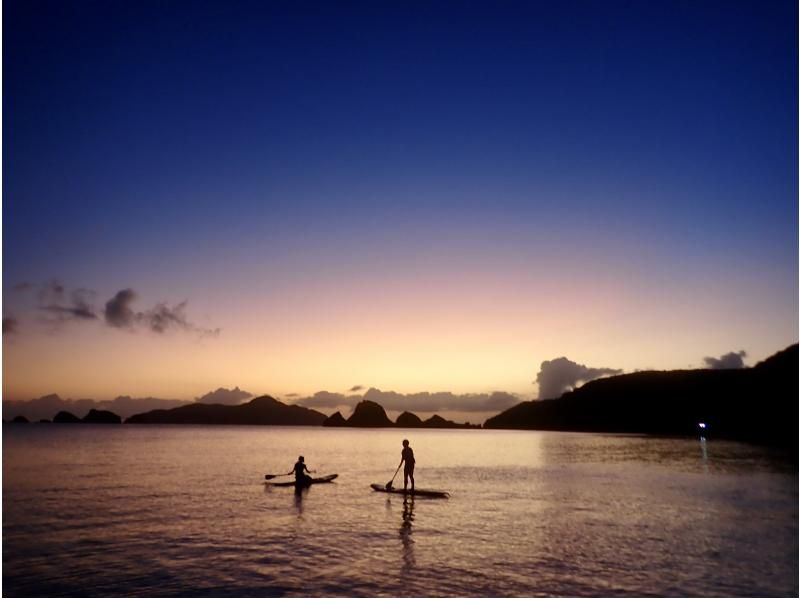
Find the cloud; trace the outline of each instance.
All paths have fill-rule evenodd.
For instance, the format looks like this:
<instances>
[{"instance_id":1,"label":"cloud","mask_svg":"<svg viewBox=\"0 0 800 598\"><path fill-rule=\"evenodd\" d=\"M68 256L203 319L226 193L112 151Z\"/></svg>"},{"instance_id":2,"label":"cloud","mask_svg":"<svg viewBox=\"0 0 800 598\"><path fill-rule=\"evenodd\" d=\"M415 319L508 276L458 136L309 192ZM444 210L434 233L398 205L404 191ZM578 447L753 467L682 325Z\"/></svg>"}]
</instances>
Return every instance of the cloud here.
<instances>
[{"instance_id":1,"label":"cloud","mask_svg":"<svg viewBox=\"0 0 800 598\"><path fill-rule=\"evenodd\" d=\"M138 316L129 305L136 299L136 294L131 288L119 290L113 298L106 302L104 314L106 323L110 326L118 328L131 328L137 323Z\"/></svg>"},{"instance_id":2,"label":"cloud","mask_svg":"<svg viewBox=\"0 0 800 598\"><path fill-rule=\"evenodd\" d=\"M13 317L8 316L2 318L2 334L13 334L18 333L19 329L19 323L17 319Z\"/></svg>"},{"instance_id":3,"label":"cloud","mask_svg":"<svg viewBox=\"0 0 800 598\"><path fill-rule=\"evenodd\" d=\"M578 384L587 382L604 376L620 374L623 370L607 368L591 368L563 357L542 362L536 381L539 387L539 399L559 398L564 392L575 388Z\"/></svg>"},{"instance_id":4,"label":"cloud","mask_svg":"<svg viewBox=\"0 0 800 598\"><path fill-rule=\"evenodd\" d=\"M95 295L94 291L82 288L68 290L64 285L57 281L53 281L40 287L37 298L38 302L38 309L54 316L52 321L59 322L74 320L92 320L97 319L96 311L93 305Z\"/></svg>"},{"instance_id":5,"label":"cloud","mask_svg":"<svg viewBox=\"0 0 800 598\"><path fill-rule=\"evenodd\" d=\"M197 398L195 402L209 404L238 405L244 400L253 397L253 394L242 390L237 387L231 390L224 388L219 388L202 396Z\"/></svg>"},{"instance_id":6,"label":"cloud","mask_svg":"<svg viewBox=\"0 0 800 598\"><path fill-rule=\"evenodd\" d=\"M219 336L220 328L206 328L193 323L187 314L188 301L183 301L173 306L163 302L156 303L152 308L141 311L134 309L134 302L139 298L133 288L123 288L107 301L102 309L95 308L96 292L86 288L70 288L56 279L44 284L35 285L28 282L19 283L13 287L13 291L26 294L30 291L28 305L26 311L32 309L44 316L38 320L49 325L56 331L66 322L84 322L101 321L111 328L132 330L144 328L158 334L163 334L173 330L179 330L202 336ZM8 323L9 330L13 330L16 324L16 320Z\"/></svg>"},{"instance_id":7,"label":"cloud","mask_svg":"<svg viewBox=\"0 0 800 598\"><path fill-rule=\"evenodd\" d=\"M137 298L137 294L131 287L117 292L115 296L106 303L104 312L105 322L110 326L122 329L132 329L138 326L144 326L157 333L162 334L173 329L177 329L199 334L203 336L219 336L220 328L210 329L198 326L189 321L185 313L188 302L184 301L172 307L165 303L159 303L149 310L142 312L137 312L132 308L132 304Z\"/></svg>"},{"instance_id":8,"label":"cloud","mask_svg":"<svg viewBox=\"0 0 800 598\"><path fill-rule=\"evenodd\" d=\"M435 412L442 411L477 412L501 411L518 403L520 399L512 394L503 392L464 394L455 394L448 392L423 392L406 394L370 388L362 395L357 394L351 395L321 391L311 396L297 400L296 404L315 409L328 409L348 407L352 408L360 401L365 399L377 402L389 411Z\"/></svg>"},{"instance_id":9,"label":"cloud","mask_svg":"<svg viewBox=\"0 0 800 598\"><path fill-rule=\"evenodd\" d=\"M747 353L743 350L727 353L718 358L710 357L704 357L704 362L707 368L712 369L740 369L744 367L743 358L747 356Z\"/></svg>"},{"instance_id":10,"label":"cloud","mask_svg":"<svg viewBox=\"0 0 800 598\"><path fill-rule=\"evenodd\" d=\"M362 390L363 390L364 387L361 385L356 385L352 387L351 387L349 391L350 392L358 392Z\"/></svg>"},{"instance_id":11,"label":"cloud","mask_svg":"<svg viewBox=\"0 0 800 598\"><path fill-rule=\"evenodd\" d=\"M311 396L302 398L296 401L296 404L313 409L318 408L333 408L345 406L353 406L361 398L355 399L339 393L333 393L326 391L320 391Z\"/></svg>"}]
</instances>

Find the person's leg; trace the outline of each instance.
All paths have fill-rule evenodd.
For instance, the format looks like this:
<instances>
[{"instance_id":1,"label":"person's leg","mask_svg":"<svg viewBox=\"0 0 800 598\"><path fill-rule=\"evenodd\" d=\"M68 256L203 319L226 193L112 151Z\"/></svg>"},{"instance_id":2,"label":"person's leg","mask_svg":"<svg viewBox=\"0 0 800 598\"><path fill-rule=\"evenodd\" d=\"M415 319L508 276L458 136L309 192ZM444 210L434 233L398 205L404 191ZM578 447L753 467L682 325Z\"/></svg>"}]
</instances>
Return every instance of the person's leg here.
<instances>
[{"instance_id":1,"label":"person's leg","mask_svg":"<svg viewBox=\"0 0 800 598\"><path fill-rule=\"evenodd\" d=\"M408 481L409 476L408 471L407 469L404 469L404 491L407 491ZM413 481L412 483L412 488L413 486Z\"/></svg>"},{"instance_id":2,"label":"person's leg","mask_svg":"<svg viewBox=\"0 0 800 598\"><path fill-rule=\"evenodd\" d=\"M411 485L412 493L414 490L414 478L413 471L414 469L412 465L410 472L409 471L409 476L411 481Z\"/></svg>"}]
</instances>

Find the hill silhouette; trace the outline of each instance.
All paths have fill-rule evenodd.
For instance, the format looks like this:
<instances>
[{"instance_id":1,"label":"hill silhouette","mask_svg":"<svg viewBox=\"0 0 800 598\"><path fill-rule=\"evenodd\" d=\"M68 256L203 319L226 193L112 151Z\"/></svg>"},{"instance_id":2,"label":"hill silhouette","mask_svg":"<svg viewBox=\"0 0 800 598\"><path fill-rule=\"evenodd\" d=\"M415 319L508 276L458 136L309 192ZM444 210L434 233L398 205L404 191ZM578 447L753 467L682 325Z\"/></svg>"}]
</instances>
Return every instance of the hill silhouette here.
<instances>
[{"instance_id":1,"label":"hill silhouette","mask_svg":"<svg viewBox=\"0 0 800 598\"><path fill-rule=\"evenodd\" d=\"M326 418L323 413L295 405L287 405L265 394L241 405L227 405L195 403L166 410L156 410L131 416L124 423L141 424L145 423L174 424L264 425L322 425Z\"/></svg>"},{"instance_id":2,"label":"hill silhouette","mask_svg":"<svg viewBox=\"0 0 800 598\"><path fill-rule=\"evenodd\" d=\"M708 436L798 448L798 345L795 344L751 368L730 370L688 370L640 372L595 380L557 399L532 401L521 403L487 420L483 428L529 429L575 431L638 433L666 435L693 435L698 433L698 422L706 422Z\"/></svg>"},{"instance_id":3,"label":"hill silhouette","mask_svg":"<svg viewBox=\"0 0 800 598\"><path fill-rule=\"evenodd\" d=\"M338 411L323 424L329 426L364 427L372 428L377 427L429 428L479 428L480 426L468 424L460 424L445 419L438 415L434 415L423 422L416 414L404 412L398 416L396 424L392 422L381 405L373 401L363 400L357 404L352 415L346 421Z\"/></svg>"},{"instance_id":4,"label":"hill silhouette","mask_svg":"<svg viewBox=\"0 0 800 598\"><path fill-rule=\"evenodd\" d=\"M323 422L323 426L330 427L342 427L347 425L346 421L339 411L337 411Z\"/></svg>"},{"instance_id":5,"label":"hill silhouette","mask_svg":"<svg viewBox=\"0 0 800 598\"><path fill-rule=\"evenodd\" d=\"M110 411L119 415L123 419L135 414L158 409L168 409L188 404L188 401L178 400L160 399L151 397L141 398L132 398L128 396L119 396L112 400L72 399L63 399L57 394L49 394L38 398L29 400L3 400L3 412L8 417L23 415L32 421L44 419L51 419L60 411L76 414L76 417L86 416L91 409Z\"/></svg>"},{"instance_id":6,"label":"hill silhouette","mask_svg":"<svg viewBox=\"0 0 800 598\"><path fill-rule=\"evenodd\" d=\"M53 423L81 423L81 420L76 416L70 412L66 411L59 411L53 419Z\"/></svg>"},{"instance_id":7,"label":"hill silhouette","mask_svg":"<svg viewBox=\"0 0 800 598\"><path fill-rule=\"evenodd\" d=\"M118 415L110 411L104 410L91 409L87 415L82 420L83 423L110 424L120 424L122 421Z\"/></svg>"},{"instance_id":8,"label":"hill silhouette","mask_svg":"<svg viewBox=\"0 0 800 598\"><path fill-rule=\"evenodd\" d=\"M460 424L444 418L436 414L422 422L421 427L430 428L459 428L463 429L470 428L480 428L480 425L474 425L467 423Z\"/></svg>"},{"instance_id":9,"label":"hill silhouette","mask_svg":"<svg viewBox=\"0 0 800 598\"><path fill-rule=\"evenodd\" d=\"M413 428L418 428L423 426L422 420L415 414L407 411L405 411L398 416L396 420L396 427Z\"/></svg>"},{"instance_id":10,"label":"hill silhouette","mask_svg":"<svg viewBox=\"0 0 800 598\"><path fill-rule=\"evenodd\" d=\"M363 400L357 404L352 415L346 421L347 427L393 427L393 423L387 416L383 407L377 403L369 400Z\"/></svg>"}]
</instances>

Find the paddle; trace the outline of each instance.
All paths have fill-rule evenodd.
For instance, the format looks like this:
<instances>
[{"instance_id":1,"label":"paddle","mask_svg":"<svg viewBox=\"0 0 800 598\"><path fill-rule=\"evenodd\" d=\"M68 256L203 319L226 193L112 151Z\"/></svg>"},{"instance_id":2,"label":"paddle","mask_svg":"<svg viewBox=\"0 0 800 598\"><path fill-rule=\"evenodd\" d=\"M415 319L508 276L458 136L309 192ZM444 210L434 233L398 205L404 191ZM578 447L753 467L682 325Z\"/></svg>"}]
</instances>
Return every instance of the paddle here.
<instances>
[{"instance_id":1,"label":"paddle","mask_svg":"<svg viewBox=\"0 0 800 598\"><path fill-rule=\"evenodd\" d=\"M402 462L398 467L389 483L387 483L385 487L387 490L392 489L392 485L395 478L399 470L402 465Z\"/></svg>"},{"instance_id":2,"label":"paddle","mask_svg":"<svg viewBox=\"0 0 800 598\"><path fill-rule=\"evenodd\" d=\"M289 472L291 473L279 474L266 474L265 477L266 480L270 480L277 477L290 475L294 472Z\"/></svg>"}]
</instances>

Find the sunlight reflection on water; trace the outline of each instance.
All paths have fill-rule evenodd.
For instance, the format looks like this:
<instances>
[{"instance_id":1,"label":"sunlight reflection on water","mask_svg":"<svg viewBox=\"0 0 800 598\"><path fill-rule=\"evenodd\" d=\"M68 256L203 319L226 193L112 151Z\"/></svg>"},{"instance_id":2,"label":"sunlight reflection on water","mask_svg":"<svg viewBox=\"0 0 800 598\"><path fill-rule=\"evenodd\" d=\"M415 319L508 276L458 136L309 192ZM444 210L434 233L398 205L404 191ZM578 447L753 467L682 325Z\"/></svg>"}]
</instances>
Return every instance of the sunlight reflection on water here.
<instances>
[{"instance_id":1,"label":"sunlight reflection on water","mask_svg":"<svg viewBox=\"0 0 800 598\"><path fill-rule=\"evenodd\" d=\"M3 427L3 586L11 595L79 592L171 594L196 592L272 595L334 592L366 595L551 594L580 596L617 591L665 594L797 594L797 468L763 449L725 442L602 435L470 430L353 430L310 428L158 426L29 426ZM411 499L371 492L369 483L387 483L398 464L403 435L409 438L417 456L417 486L451 491L450 500ZM300 452L319 474L339 473L339 480L300 491L264 485L263 474L287 472Z\"/></svg>"}]
</instances>

